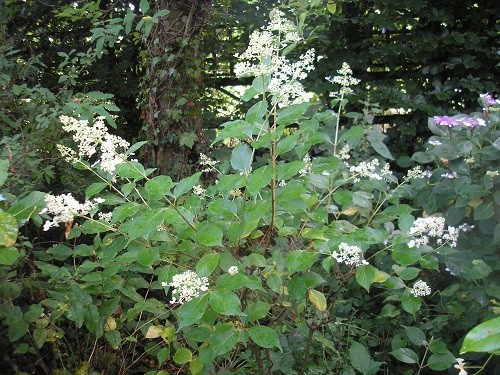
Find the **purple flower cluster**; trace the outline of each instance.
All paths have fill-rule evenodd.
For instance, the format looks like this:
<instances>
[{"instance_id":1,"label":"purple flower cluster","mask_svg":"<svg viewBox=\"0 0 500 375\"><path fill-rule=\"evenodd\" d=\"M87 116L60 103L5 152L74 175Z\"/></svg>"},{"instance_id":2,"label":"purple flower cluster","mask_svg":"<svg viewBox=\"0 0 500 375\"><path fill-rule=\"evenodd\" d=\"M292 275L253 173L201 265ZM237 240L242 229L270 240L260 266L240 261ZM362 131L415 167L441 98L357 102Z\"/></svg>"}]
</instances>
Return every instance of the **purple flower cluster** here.
<instances>
[{"instance_id":1,"label":"purple flower cluster","mask_svg":"<svg viewBox=\"0 0 500 375\"><path fill-rule=\"evenodd\" d=\"M494 98L488 93L484 94L482 94L480 95L483 105L487 108L492 106L496 104L500 104L500 100Z\"/></svg>"},{"instance_id":2,"label":"purple flower cluster","mask_svg":"<svg viewBox=\"0 0 500 375\"><path fill-rule=\"evenodd\" d=\"M461 124L467 127L471 128L475 128L481 126L486 126L486 121L480 118L466 117L456 119L446 116L434 116L434 120L438 125L445 126L452 128Z\"/></svg>"}]
</instances>

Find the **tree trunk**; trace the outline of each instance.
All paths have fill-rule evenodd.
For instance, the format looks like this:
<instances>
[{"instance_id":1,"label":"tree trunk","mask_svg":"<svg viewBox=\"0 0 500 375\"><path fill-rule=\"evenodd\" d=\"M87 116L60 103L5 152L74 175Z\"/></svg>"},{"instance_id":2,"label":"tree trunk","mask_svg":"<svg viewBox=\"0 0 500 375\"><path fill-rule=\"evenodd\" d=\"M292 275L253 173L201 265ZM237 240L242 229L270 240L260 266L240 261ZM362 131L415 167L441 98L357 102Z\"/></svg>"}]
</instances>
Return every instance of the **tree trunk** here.
<instances>
[{"instance_id":1,"label":"tree trunk","mask_svg":"<svg viewBox=\"0 0 500 375\"><path fill-rule=\"evenodd\" d=\"M150 65L146 73L142 107L145 123L144 132L149 144L144 148L142 157L149 166L158 168L157 173L174 175L179 178L192 172L193 161L197 159L196 154L204 151L207 145L202 126L201 110L198 101L203 89L202 74L203 56L200 50L201 33L210 14L211 0L156 0L155 11L167 8L170 12L152 30L147 47Z\"/></svg>"}]
</instances>

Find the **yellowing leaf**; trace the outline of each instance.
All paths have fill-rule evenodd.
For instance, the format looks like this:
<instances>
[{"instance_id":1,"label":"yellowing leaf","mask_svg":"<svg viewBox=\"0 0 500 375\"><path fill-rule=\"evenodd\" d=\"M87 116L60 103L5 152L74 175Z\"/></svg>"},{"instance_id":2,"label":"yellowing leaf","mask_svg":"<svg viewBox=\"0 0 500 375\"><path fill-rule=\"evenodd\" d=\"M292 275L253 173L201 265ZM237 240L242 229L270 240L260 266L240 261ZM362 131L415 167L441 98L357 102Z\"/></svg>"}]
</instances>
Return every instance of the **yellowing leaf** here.
<instances>
[{"instance_id":1,"label":"yellowing leaf","mask_svg":"<svg viewBox=\"0 0 500 375\"><path fill-rule=\"evenodd\" d=\"M343 214L349 216L353 216L358 213L358 210L354 208L347 208L341 212Z\"/></svg>"},{"instance_id":2,"label":"yellowing leaf","mask_svg":"<svg viewBox=\"0 0 500 375\"><path fill-rule=\"evenodd\" d=\"M161 326L150 326L147 331L145 337L145 338L152 339L160 337L162 333L163 329L163 327Z\"/></svg>"},{"instance_id":3,"label":"yellowing leaf","mask_svg":"<svg viewBox=\"0 0 500 375\"><path fill-rule=\"evenodd\" d=\"M312 289L310 289L308 293L308 298L311 303L320 311L322 312L326 311L327 307L327 303L326 298L324 294L316 290Z\"/></svg>"},{"instance_id":4,"label":"yellowing leaf","mask_svg":"<svg viewBox=\"0 0 500 375\"><path fill-rule=\"evenodd\" d=\"M377 269L376 268L374 282L378 282L381 283L387 280L390 276L390 275L384 272Z\"/></svg>"},{"instance_id":5,"label":"yellowing leaf","mask_svg":"<svg viewBox=\"0 0 500 375\"><path fill-rule=\"evenodd\" d=\"M109 316L106 321L105 330L106 331L111 331L116 329L117 328L117 324L115 319L113 317Z\"/></svg>"}]
</instances>

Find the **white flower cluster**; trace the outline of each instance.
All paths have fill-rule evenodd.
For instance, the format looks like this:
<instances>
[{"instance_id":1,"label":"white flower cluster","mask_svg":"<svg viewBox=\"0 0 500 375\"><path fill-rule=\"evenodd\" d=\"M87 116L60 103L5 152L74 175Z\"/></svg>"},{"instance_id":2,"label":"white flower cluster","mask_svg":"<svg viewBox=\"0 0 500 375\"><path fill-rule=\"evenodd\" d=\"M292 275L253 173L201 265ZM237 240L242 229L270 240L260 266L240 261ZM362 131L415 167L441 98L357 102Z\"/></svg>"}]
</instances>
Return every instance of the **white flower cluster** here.
<instances>
[{"instance_id":1,"label":"white flower cluster","mask_svg":"<svg viewBox=\"0 0 500 375\"><path fill-rule=\"evenodd\" d=\"M455 172L450 172L452 173L446 172L448 173L441 174L441 177L445 178L450 179L458 178L458 174Z\"/></svg>"},{"instance_id":2,"label":"white flower cluster","mask_svg":"<svg viewBox=\"0 0 500 375\"><path fill-rule=\"evenodd\" d=\"M243 60L235 65L234 72L237 77L251 76L258 77L264 75L269 75L271 79L267 89L273 96L273 103L281 107L306 100L307 95L302 84L297 81L307 77L307 72L314 69L315 52L312 48L302 55L297 61L292 63L279 53L288 45L299 42L300 38L293 23L285 18L285 14L279 10L274 10L269 25L261 31L256 30L251 34L247 50L242 54L237 54L236 57Z\"/></svg>"},{"instance_id":3,"label":"white flower cluster","mask_svg":"<svg viewBox=\"0 0 500 375\"><path fill-rule=\"evenodd\" d=\"M445 220L443 217L433 216L417 218L410 229L409 234L414 237L414 238L407 243L410 248L415 247L419 248L420 247L428 244L431 238L435 238L438 245L447 244L451 247L456 247L460 231L465 232L470 230L474 227L466 224L463 224L457 228L449 225L445 230Z\"/></svg>"},{"instance_id":4,"label":"white flower cluster","mask_svg":"<svg viewBox=\"0 0 500 375\"><path fill-rule=\"evenodd\" d=\"M124 162L126 155L116 150L119 148L129 148L129 143L123 139L117 136L108 133L103 117L98 117L92 126L89 126L88 121L84 120L80 120L67 116L62 115L59 119L63 125L63 129L67 132L74 132L73 139L77 144L79 151L78 153L80 158L89 158L98 153L96 148L100 147L100 159L94 165L99 163L101 169L105 172L112 174L118 165ZM76 156L63 147L59 147L59 149L69 162L73 162Z\"/></svg>"},{"instance_id":5,"label":"white flower cluster","mask_svg":"<svg viewBox=\"0 0 500 375\"><path fill-rule=\"evenodd\" d=\"M487 171L486 174L487 176L492 177L499 176L499 171Z\"/></svg>"},{"instance_id":6,"label":"white flower cluster","mask_svg":"<svg viewBox=\"0 0 500 375\"><path fill-rule=\"evenodd\" d=\"M356 166L351 166L349 170L352 174L356 175L359 177L366 177L377 180L382 180L384 176L387 176L393 173L389 170L390 166L387 162L382 169L378 172L377 169L379 169L379 163L378 159L374 159L369 162L361 162Z\"/></svg>"},{"instance_id":7,"label":"white flower cluster","mask_svg":"<svg viewBox=\"0 0 500 375\"><path fill-rule=\"evenodd\" d=\"M346 144L341 148L338 153L338 157L342 160L347 160L351 157L349 153L350 149L349 145L347 144Z\"/></svg>"},{"instance_id":8,"label":"white flower cluster","mask_svg":"<svg viewBox=\"0 0 500 375\"><path fill-rule=\"evenodd\" d=\"M205 167L202 171L202 172L206 172L217 171L216 166L218 163L218 161L216 160L210 159L209 157L202 153L200 153L200 156L199 161L200 165L205 166Z\"/></svg>"},{"instance_id":9,"label":"white flower cluster","mask_svg":"<svg viewBox=\"0 0 500 375\"><path fill-rule=\"evenodd\" d=\"M307 175L308 174L309 174L313 171L311 170L312 166L312 161L310 156L308 155L310 154L306 154L303 158L303 160L305 163L304 167L299 171L299 175L302 177Z\"/></svg>"},{"instance_id":10,"label":"white flower cluster","mask_svg":"<svg viewBox=\"0 0 500 375\"><path fill-rule=\"evenodd\" d=\"M99 212L98 215L99 220L102 220L107 222L111 222L112 218L112 212L102 213L104 212Z\"/></svg>"},{"instance_id":11,"label":"white flower cluster","mask_svg":"<svg viewBox=\"0 0 500 375\"><path fill-rule=\"evenodd\" d=\"M454 366L455 369L459 370L459 371L458 375L468 375L468 373L465 369L466 362L464 362L464 359L460 358L456 358L457 362Z\"/></svg>"},{"instance_id":12,"label":"white flower cluster","mask_svg":"<svg viewBox=\"0 0 500 375\"><path fill-rule=\"evenodd\" d=\"M407 175L404 177L404 181L408 182L409 181L413 179L420 179L426 177L426 174L422 171L420 166L416 166L407 172Z\"/></svg>"},{"instance_id":13,"label":"white flower cluster","mask_svg":"<svg viewBox=\"0 0 500 375\"><path fill-rule=\"evenodd\" d=\"M177 303L182 304L191 300L199 296L201 292L208 290L208 279L205 277L200 277L194 272L189 270L174 276L170 284L162 282L163 287L170 286L174 288L172 291L172 298L170 302L171 304Z\"/></svg>"},{"instance_id":14,"label":"white flower cluster","mask_svg":"<svg viewBox=\"0 0 500 375\"><path fill-rule=\"evenodd\" d=\"M411 294L416 297L431 295L431 288L429 287L425 281L419 280L414 283L413 287L410 291Z\"/></svg>"},{"instance_id":15,"label":"white flower cluster","mask_svg":"<svg viewBox=\"0 0 500 375\"><path fill-rule=\"evenodd\" d=\"M57 227L61 223L71 222L77 216L82 216L88 214L97 204L105 202L102 198L97 198L92 201L86 201L83 203L78 202L70 193L55 196L50 194L45 195L44 201L45 199L46 206L41 213L49 213L54 215L52 221L46 221L42 230L46 231L53 227Z\"/></svg>"},{"instance_id":16,"label":"white flower cluster","mask_svg":"<svg viewBox=\"0 0 500 375\"><path fill-rule=\"evenodd\" d=\"M204 189L200 184L193 186L193 193L198 196L203 197L205 195L206 189Z\"/></svg>"},{"instance_id":17,"label":"white flower cluster","mask_svg":"<svg viewBox=\"0 0 500 375\"><path fill-rule=\"evenodd\" d=\"M360 247L353 245L351 246L346 243L341 243L339 246L338 251L333 251L332 256L337 262L346 264L347 265L352 265L356 267L362 265L367 265L368 263L366 260L362 259L362 251Z\"/></svg>"},{"instance_id":18,"label":"white flower cluster","mask_svg":"<svg viewBox=\"0 0 500 375\"><path fill-rule=\"evenodd\" d=\"M360 80L352 77L352 70L348 64L345 61L342 65L342 68L337 71L340 75L339 76L329 77L325 78L330 82L340 84L341 88L339 92L340 95L347 95L352 93L350 86L357 85L360 81Z\"/></svg>"},{"instance_id":19,"label":"white flower cluster","mask_svg":"<svg viewBox=\"0 0 500 375\"><path fill-rule=\"evenodd\" d=\"M231 266L230 268L229 266L228 272L230 275L234 275L238 273L238 267L236 266Z\"/></svg>"},{"instance_id":20,"label":"white flower cluster","mask_svg":"<svg viewBox=\"0 0 500 375\"><path fill-rule=\"evenodd\" d=\"M429 140L428 143L434 146L439 146L443 144L438 140Z\"/></svg>"}]
</instances>

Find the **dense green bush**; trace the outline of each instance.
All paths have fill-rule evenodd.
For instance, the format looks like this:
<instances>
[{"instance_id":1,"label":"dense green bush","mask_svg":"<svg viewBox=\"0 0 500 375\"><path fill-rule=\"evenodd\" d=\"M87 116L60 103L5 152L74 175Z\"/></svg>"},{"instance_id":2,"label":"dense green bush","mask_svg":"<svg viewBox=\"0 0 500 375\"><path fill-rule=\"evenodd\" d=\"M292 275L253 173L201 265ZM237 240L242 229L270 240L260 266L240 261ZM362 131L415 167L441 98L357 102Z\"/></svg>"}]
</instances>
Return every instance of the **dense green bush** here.
<instances>
[{"instance_id":1,"label":"dense green bush","mask_svg":"<svg viewBox=\"0 0 500 375\"><path fill-rule=\"evenodd\" d=\"M500 295L496 279L498 232L494 211L498 204L498 103L488 95L482 98L483 113L430 119L431 137L427 151L412 156L419 165L398 177L384 160L391 157L379 128L366 126L341 127L341 119L356 82L347 63L329 80L339 90L332 94L332 112L308 101L300 81L312 67L314 51L308 51L297 61L289 61L286 56L302 38L280 11L273 11L268 27L252 34L248 50L240 56L239 74L257 76L242 98L253 103L244 118L223 124L214 142L220 161L201 154L198 172L177 182L146 168L132 156L145 142L130 145L124 140L108 133L103 118L59 116L62 129L72 138L58 147L62 157L93 180L82 195L31 193L21 198L11 191L1 196L0 255L1 301L0 316L9 344L2 338L2 346L12 345L7 364L17 373L92 374L238 373L338 374L420 374L459 369L464 363L456 360L467 332L480 323L464 343L466 354L466 369L473 363L482 372L498 352L498 330L483 335L494 327ZM18 230L30 219L36 227L63 237L48 248L44 243L24 241ZM9 161L0 163L0 185L9 180Z\"/></svg>"}]
</instances>

